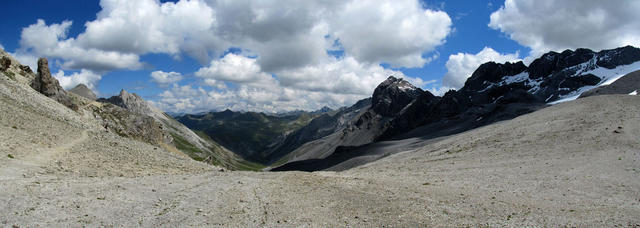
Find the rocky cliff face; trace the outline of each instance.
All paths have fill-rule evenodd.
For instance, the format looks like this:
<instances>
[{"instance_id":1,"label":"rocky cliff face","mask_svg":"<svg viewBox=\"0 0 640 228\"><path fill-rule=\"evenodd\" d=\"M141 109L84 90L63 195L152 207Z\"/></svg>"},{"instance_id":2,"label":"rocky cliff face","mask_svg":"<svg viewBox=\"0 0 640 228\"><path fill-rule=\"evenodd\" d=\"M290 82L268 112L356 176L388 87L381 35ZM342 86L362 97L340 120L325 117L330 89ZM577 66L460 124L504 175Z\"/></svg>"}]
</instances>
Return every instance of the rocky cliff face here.
<instances>
[{"instance_id":1,"label":"rocky cliff face","mask_svg":"<svg viewBox=\"0 0 640 228\"><path fill-rule=\"evenodd\" d=\"M378 85L373 94L372 99L372 104L371 108L378 114L385 116L393 116L398 113L408 104L423 93L425 93L423 90L414 86L407 81L390 76L387 80Z\"/></svg>"},{"instance_id":2,"label":"rocky cliff face","mask_svg":"<svg viewBox=\"0 0 640 228\"><path fill-rule=\"evenodd\" d=\"M472 95L472 103L477 104L492 102L513 92L524 94L528 94L539 102L550 102L565 98L576 97L587 90L617 76L631 72L639 66L632 65L640 60L640 49L630 46L596 52L587 49L567 50L560 53L550 52L533 61L528 67L520 66L518 70L503 74L496 74L481 70L485 68L504 68L511 64L501 64L489 63L483 64L465 84L459 92L467 96Z\"/></svg>"},{"instance_id":3,"label":"rocky cliff face","mask_svg":"<svg viewBox=\"0 0 640 228\"><path fill-rule=\"evenodd\" d=\"M102 98L98 99L99 102L110 103L116 105L133 112L146 115L153 115L157 112L162 112L152 107L143 99L138 95L134 93L130 93L123 89L119 92L119 95L108 98Z\"/></svg>"},{"instance_id":4,"label":"rocky cliff face","mask_svg":"<svg viewBox=\"0 0 640 228\"><path fill-rule=\"evenodd\" d=\"M35 90L50 98L51 98L68 107L72 109L77 111L78 107L71 99L67 94L65 90L60 86L58 81L53 77L52 77L48 66L48 62L46 58L40 58L38 61L38 67L36 76L32 82L30 86Z\"/></svg>"},{"instance_id":5,"label":"rocky cliff face","mask_svg":"<svg viewBox=\"0 0 640 228\"><path fill-rule=\"evenodd\" d=\"M377 140L395 138L402 138L437 131L437 129L422 129L419 133L405 134L416 127L444 121L456 122L462 125L448 124L456 127L460 131L470 129L500 120L507 119L535 110L546 105L546 103L568 98L574 98L588 90L629 72L640 69L640 49L630 46L596 52L587 49L567 50L561 53L551 52L547 53L535 60L527 67L522 62L501 64L490 62L481 65L470 77L459 91L450 91L441 98L433 99L424 99L411 105L397 118L390 122L388 130ZM468 121L472 119L478 121Z\"/></svg>"}]
</instances>

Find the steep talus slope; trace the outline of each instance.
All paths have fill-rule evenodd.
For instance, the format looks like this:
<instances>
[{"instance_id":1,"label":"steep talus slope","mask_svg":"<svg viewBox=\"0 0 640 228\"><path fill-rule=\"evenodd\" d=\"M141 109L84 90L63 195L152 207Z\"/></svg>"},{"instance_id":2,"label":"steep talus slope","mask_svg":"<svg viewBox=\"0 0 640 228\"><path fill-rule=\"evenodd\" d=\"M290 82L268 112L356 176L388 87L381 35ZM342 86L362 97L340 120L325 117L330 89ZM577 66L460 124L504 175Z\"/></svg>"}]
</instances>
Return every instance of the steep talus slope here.
<instances>
[{"instance_id":1,"label":"steep talus slope","mask_svg":"<svg viewBox=\"0 0 640 228\"><path fill-rule=\"evenodd\" d=\"M272 148L267 151L273 159L270 161L276 163L280 160L286 161L291 159L285 156L292 154L290 153L306 143L325 137L345 128L353 118L359 115L370 107L372 99L368 98L359 101L351 107L339 109L334 113L325 113L311 120L308 124L286 136L286 138Z\"/></svg>"},{"instance_id":2,"label":"steep talus slope","mask_svg":"<svg viewBox=\"0 0 640 228\"><path fill-rule=\"evenodd\" d=\"M216 165L223 166L230 169L239 169L243 170L250 169L254 170L259 169L256 165L246 161L232 152L205 136L200 136L185 126L152 105L134 93L130 93L123 89L117 96L113 96L107 99L101 98L96 101L104 103L108 106L114 105L130 112L139 114L150 118L157 122L166 133L166 143L174 146L179 150L196 160L203 161Z\"/></svg>"},{"instance_id":3,"label":"steep talus slope","mask_svg":"<svg viewBox=\"0 0 640 228\"><path fill-rule=\"evenodd\" d=\"M24 70L20 68L13 68L0 72L0 135L2 159L0 161L1 172L0 179L6 180L43 175L66 176L139 176L154 173L174 173L197 172L213 168L157 146L152 145L134 137L122 137L106 129L103 121L95 116L88 101L70 94L66 94L69 99L79 109L75 111L31 88L29 79L35 79L35 75L24 74ZM154 132L144 131L139 134L152 140ZM144 125L136 122L138 128Z\"/></svg>"},{"instance_id":4,"label":"steep talus slope","mask_svg":"<svg viewBox=\"0 0 640 228\"><path fill-rule=\"evenodd\" d=\"M483 216L488 224L502 223L511 226L521 226L527 223L534 226L560 226L564 224L574 224L568 226L609 226L614 223L635 226L640 222L633 214L640 213L640 208L635 196L640 186L638 179L640 172L640 123L640 100L637 96L615 95L590 97L549 107L517 118L458 134L426 146L393 155L369 164L346 171L350 175L373 178L401 178L403 182L421 183L430 190L431 197L440 199L442 203L451 205L446 209L449 224L460 224L465 220L472 221ZM399 172L380 172L380 170L396 170ZM545 222L540 222L541 217L545 217Z\"/></svg>"}]
</instances>

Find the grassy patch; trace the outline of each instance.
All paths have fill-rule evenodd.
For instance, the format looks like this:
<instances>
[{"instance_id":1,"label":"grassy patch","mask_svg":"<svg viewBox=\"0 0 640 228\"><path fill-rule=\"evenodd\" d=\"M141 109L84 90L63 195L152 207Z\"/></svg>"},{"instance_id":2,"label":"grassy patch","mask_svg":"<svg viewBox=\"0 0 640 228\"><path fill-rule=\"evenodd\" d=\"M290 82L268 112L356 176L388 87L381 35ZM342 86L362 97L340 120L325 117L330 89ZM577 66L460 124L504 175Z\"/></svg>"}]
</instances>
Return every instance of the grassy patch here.
<instances>
[{"instance_id":1,"label":"grassy patch","mask_svg":"<svg viewBox=\"0 0 640 228\"><path fill-rule=\"evenodd\" d=\"M15 80L15 73L8 71L7 72L6 70L5 75L7 75L10 79Z\"/></svg>"},{"instance_id":2,"label":"grassy patch","mask_svg":"<svg viewBox=\"0 0 640 228\"><path fill-rule=\"evenodd\" d=\"M7 157L12 159L15 157L11 154L8 154Z\"/></svg>"},{"instance_id":3,"label":"grassy patch","mask_svg":"<svg viewBox=\"0 0 640 228\"><path fill-rule=\"evenodd\" d=\"M316 115L305 113L300 115L284 116L273 116L262 113L249 112L245 113L225 111L226 112L210 113L202 115L185 115L176 119L205 139L204 135L223 146L250 160L265 163L272 159L258 152L265 150L275 141L284 134L294 131L308 124Z\"/></svg>"},{"instance_id":4,"label":"grassy patch","mask_svg":"<svg viewBox=\"0 0 640 228\"><path fill-rule=\"evenodd\" d=\"M244 160L241 161L238 161L234 168L235 170L254 171L260 171L267 166L261 164Z\"/></svg>"},{"instance_id":5,"label":"grassy patch","mask_svg":"<svg viewBox=\"0 0 640 228\"><path fill-rule=\"evenodd\" d=\"M171 136L175 139L174 140L173 142L177 149L178 149L189 156L190 157L195 160L200 161L204 160L206 158L201 157L202 152L203 151L198 148L190 143L182 137L176 134L172 133L171 132Z\"/></svg>"}]
</instances>

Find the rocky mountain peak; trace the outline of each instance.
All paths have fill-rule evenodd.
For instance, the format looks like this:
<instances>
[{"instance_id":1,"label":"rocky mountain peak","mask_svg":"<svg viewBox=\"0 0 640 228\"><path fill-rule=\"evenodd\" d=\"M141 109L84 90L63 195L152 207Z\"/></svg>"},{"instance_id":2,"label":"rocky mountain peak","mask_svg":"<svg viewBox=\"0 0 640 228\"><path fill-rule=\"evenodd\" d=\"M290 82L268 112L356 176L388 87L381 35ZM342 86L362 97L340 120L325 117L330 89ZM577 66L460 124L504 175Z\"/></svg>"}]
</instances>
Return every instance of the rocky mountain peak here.
<instances>
[{"instance_id":1,"label":"rocky mountain peak","mask_svg":"<svg viewBox=\"0 0 640 228\"><path fill-rule=\"evenodd\" d=\"M372 108L375 112L384 116L394 116L404 108L408 104L422 94L425 93L422 89L418 88L406 81L400 78L395 78L394 76L390 76L385 81L378 85L373 94L372 99Z\"/></svg>"},{"instance_id":2,"label":"rocky mountain peak","mask_svg":"<svg viewBox=\"0 0 640 228\"><path fill-rule=\"evenodd\" d=\"M78 110L77 104L74 104L67 94L65 90L61 87L57 79L53 78L51 74L48 65L48 60L45 58L39 58L37 65L38 67L36 76L31 82L30 86L35 90L48 97L53 99L62 104L74 110Z\"/></svg>"},{"instance_id":3,"label":"rocky mountain peak","mask_svg":"<svg viewBox=\"0 0 640 228\"><path fill-rule=\"evenodd\" d=\"M122 88L118 96L113 96L107 99L103 98L97 99L101 102L110 103L119 106L132 112L152 116L163 116L162 112L149 104L141 97L135 93L130 93Z\"/></svg>"},{"instance_id":4,"label":"rocky mountain peak","mask_svg":"<svg viewBox=\"0 0 640 228\"><path fill-rule=\"evenodd\" d=\"M80 96L84 97L90 100L97 100L97 97L94 92L85 85L81 83L76 86L68 91Z\"/></svg>"},{"instance_id":5,"label":"rocky mountain peak","mask_svg":"<svg viewBox=\"0 0 640 228\"><path fill-rule=\"evenodd\" d=\"M466 81L464 87L460 90L477 90L485 87L485 84L488 82L494 83L502 80L504 76L516 75L526 70L527 68L522 61L518 61L520 62L512 63L508 62L503 64L492 62L488 62L481 65L475 70L470 78Z\"/></svg>"},{"instance_id":6,"label":"rocky mountain peak","mask_svg":"<svg viewBox=\"0 0 640 228\"><path fill-rule=\"evenodd\" d=\"M318 113L324 113L333 111L333 109L331 109L331 108L327 106L323 106L323 107L313 112Z\"/></svg>"}]
</instances>

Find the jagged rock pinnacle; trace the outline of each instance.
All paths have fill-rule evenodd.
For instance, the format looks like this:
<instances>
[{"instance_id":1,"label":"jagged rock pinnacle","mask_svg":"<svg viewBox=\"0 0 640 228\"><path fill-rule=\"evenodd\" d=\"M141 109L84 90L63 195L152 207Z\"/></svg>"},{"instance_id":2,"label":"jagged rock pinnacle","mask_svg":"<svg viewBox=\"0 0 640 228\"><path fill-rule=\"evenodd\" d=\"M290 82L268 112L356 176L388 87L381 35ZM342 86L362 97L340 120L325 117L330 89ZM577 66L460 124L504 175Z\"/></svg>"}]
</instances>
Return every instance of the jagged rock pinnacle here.
<instances>
[{"instance_id":1,"label":"jagged rock pinnacle","mask_svg":"<svg viewBox=\"0 0 640 228\"><path fill-rule=\"evenodd\" d=\"M52 77L48 66L48 60L45 58L40 58L38 61L38 67L36 76L30 85L33 89L48 97L53 99L62 104L74 110L78 110L77 105L73 103L69 97L66 92L60 85L57 79Z\"/></svg>"}]
</instances>

